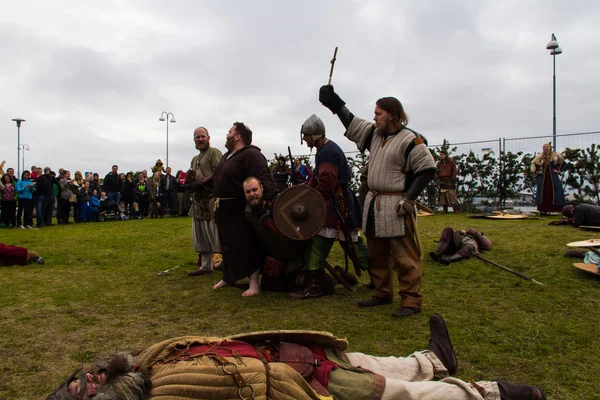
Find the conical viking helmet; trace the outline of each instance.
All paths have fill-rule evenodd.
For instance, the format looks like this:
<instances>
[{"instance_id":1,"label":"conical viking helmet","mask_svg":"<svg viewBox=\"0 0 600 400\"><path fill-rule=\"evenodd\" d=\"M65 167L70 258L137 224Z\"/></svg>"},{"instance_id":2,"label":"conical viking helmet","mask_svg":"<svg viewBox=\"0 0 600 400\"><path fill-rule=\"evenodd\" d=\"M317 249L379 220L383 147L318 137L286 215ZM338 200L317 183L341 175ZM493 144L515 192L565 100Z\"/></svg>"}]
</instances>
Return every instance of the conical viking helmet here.
<instances>
[{"instance_id":1,"label":"conical viking helmet","mask_svg":"<svg viewBox=\"0 0 600 400\"><path fill-rule=\"evenodd\" d=\"M301 135L301 144L304 135L308 135L312 136L313 140L315 140L321 137L324 137L326 133L325 127L321 119L317 115L313 114L305 120L301 128L300 137Z\"/></svg>"}]
</instances>

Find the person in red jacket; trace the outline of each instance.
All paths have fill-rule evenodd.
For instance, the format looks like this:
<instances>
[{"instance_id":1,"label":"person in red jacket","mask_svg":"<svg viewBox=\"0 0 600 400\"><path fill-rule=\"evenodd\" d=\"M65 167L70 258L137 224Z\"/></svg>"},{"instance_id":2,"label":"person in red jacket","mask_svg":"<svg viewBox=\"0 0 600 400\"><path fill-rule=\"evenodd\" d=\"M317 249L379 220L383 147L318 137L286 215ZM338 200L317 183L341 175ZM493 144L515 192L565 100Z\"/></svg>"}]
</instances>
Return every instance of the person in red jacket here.
<instances>
[{"instance_id":1,"label":"person in red jacket","mask_svg":"<svg viewBox=\"0 0 600 400\"><path fill-rule=\"evenodd\" d=\"M33 263L40 264L44 264L44 260L37 252L29 250L23 247L7 245L0 243L0 266L22 265L33 264Z\"/></svg>"}]
</instances>

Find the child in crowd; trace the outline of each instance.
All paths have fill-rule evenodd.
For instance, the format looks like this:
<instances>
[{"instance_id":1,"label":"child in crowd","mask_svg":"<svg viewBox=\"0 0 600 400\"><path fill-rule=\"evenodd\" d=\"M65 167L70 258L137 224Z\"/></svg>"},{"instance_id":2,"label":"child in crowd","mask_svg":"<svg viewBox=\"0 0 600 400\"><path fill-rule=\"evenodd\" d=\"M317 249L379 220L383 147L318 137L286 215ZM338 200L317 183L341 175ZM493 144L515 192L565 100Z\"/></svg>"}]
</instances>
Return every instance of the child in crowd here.
<instances>
[{"instance_id":1,"label":"child in crowd","mask_svg":"<svg viewBox=\"0 0 600 400\"><path fill-rule=\"evenodd\" d=\"M137 202L133 202L130 211L130 215L128 216L132 219L143 219L143 217L140 213L139 208L139 206Z\"/></svg>"},{"instance_id":2,"label":"child in crowd","mask_svg":"<svg viewBox=\"0 0 600 400\"><path fill-rule=\"evenodd\" d=\"M126 213L125 201L120 201L119 208L119 215L121 220L127 220L128 218L127 214Z\"/></svg>"},{"instance_id":3,"label":"child in crowd","mask_svg":"<svg viewBox=\"0 0 600 400\"><path fill-rule=\"evenodd\" d=\"M90 201L91 193L89 185L89 181L84 181L82 185L78 190L77 196L79 200L80 205L79 212L80 210L79 222L91 222L91 214Z\"/></svg>"},{"instance_id":4,"label":"child in crowd","mask_svg":"<svg viewBox=\"0 0 600 400\"><path fill-rule=\"evenodd\" d=\"M97 195L97 190L93 190L93 192L91 196L90 197L90 220L93 221L98 221L98 220L100 201Z\"/></svg>"}]
</instances>

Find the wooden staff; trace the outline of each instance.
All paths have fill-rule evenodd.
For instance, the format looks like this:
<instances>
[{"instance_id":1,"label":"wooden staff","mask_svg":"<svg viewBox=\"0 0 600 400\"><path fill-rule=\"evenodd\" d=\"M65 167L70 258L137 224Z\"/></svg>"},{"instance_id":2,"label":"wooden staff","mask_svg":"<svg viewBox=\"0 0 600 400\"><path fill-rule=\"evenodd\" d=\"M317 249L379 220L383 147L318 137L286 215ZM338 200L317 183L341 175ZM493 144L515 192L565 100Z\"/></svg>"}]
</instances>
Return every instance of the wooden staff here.
<instances>
[{"instance_id":1,"label":"wooden staff","mask_svg":"<svg viewBox=\"0 0 600 400\"><path fill-rule=\"evenodd\" d=\"M336 45L333 57L330 62L331 64L330 72L328 82L329 86L331 84L332 76L336 59L338 48Z\"/></svg>"},{"instance_id":2,"label":"wooden staff","mask_svg":"<svg viewBox=\"0 0 600 400\"><path fill-rule=\"evenodd\" d=\"M524 279L529 280L539 285L543 286L543 283L537 281L519 272L518 272L506 267L487 259L479 255L475 255L475 257L483 261L500 268L511 273L516 275Z\"/></svg>"}]
</instances>

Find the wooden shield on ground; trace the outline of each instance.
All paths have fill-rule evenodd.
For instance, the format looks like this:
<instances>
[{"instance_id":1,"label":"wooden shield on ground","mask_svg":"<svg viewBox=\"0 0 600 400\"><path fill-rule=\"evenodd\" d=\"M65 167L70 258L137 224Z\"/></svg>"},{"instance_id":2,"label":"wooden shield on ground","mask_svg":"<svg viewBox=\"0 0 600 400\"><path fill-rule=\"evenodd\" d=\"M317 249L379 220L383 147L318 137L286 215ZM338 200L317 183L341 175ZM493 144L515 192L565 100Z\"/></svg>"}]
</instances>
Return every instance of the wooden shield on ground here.
<instances>
[{"instance_id":1,"label":"wooden shield on ground","mask_svg":"<svg viewBox=\"0 0 600 400\"><path fill-rule=\"evenodd\" d=\"M484 213L481 213L477 214L471 214L466 217L470 218L485 218L491 215L492 214Z\"/></svg>"},{"instance_id":2,"label":"wooden shield on ground","mask_svg":"<svg viewBox=\"0 0 600 400\"><path fill-rule=\"evenodd\" d=\"M514 214L500 213L502 214L494 215L488 215L487 218L494 219L502 219L506 220L519 219L526 219L527 217L526 215L520 214Z\"/></svg>"},{"instance_id":3,"label":"wooden shield on ground","mask_svg":"<svg viewBox=\"0 0 600 400\"><path fill-rule=\"evenodd\" d=\"M600 272L598 270L598 266L594 264L584 263L574 263L573 265L577 268L583 271L591 273L595 275L600 276Z\"/></svg>"},{"instance_id":4,"label":"wooden shield on ground","mask_svg":"<svg viewBox=\"0 0 600 400\"><path fill-rule=\"evenodd\" d=\"M307 185L297 185L285 189L276 199L273 205L273 218L275 225L280 232L287 237L294 240L306 240L315 236L324 227L327 209L325 201L319 192L315 189Z\"/></svg>"},{"instance_id":5,"label":"wooden shield on ground","mask_svg":"<svg viewBox=\"0 0 600 400\"><path fill-rule=\"evenodd\" d=\"M590 230L600 230L600 226L579 226L579 228Z\"/></svg>"},{"instance_id":6,"label":"wooden shield on ground","mask_svg":"<svg viewBox=\"0 0 600 400\"><path fill-rule=\"evenodd\" d=\"M595 247L600 246L600 239L591 239L587 240L568 243L567 246L572 247Z\"/></svg>"}]
</instances>

